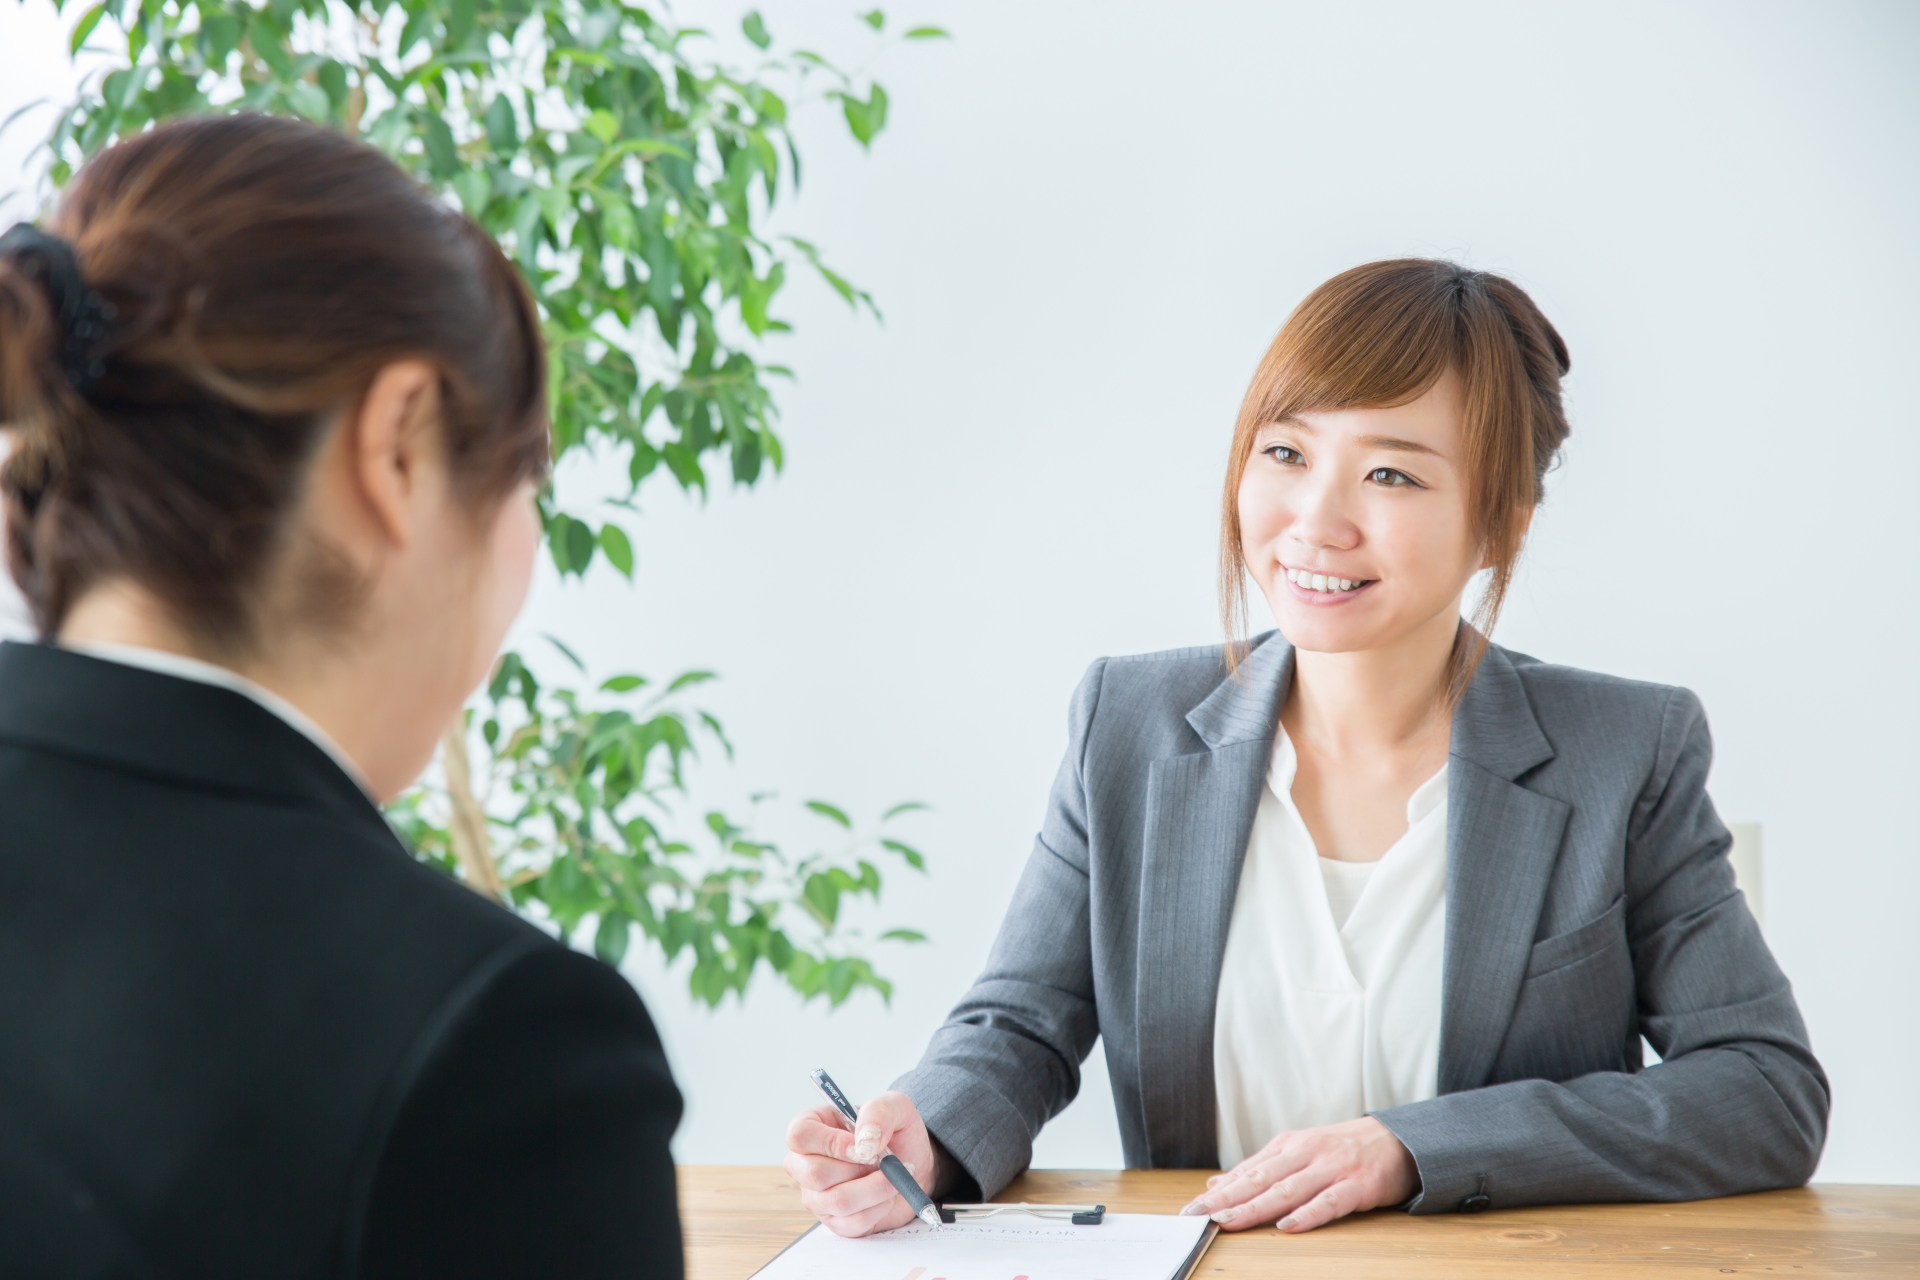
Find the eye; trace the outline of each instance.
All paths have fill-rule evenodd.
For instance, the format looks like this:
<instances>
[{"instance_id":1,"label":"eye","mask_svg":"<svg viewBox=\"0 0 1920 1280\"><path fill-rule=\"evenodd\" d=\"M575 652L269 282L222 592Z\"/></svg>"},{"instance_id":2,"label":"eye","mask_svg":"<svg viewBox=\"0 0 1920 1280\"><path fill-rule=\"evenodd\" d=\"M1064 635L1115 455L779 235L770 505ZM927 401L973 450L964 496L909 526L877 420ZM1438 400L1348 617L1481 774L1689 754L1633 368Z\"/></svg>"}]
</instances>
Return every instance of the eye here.
<instances>
[{"instance_id":1,"label":"eye","mask_svg":"<svg viewBox=\"0 0 1920 1280\"><path fill-rule=\"evenodd\" d=\"M1299 451L1290 446L1283 444L1274 444L1261 451L1283 465L1296 465L1304 462L1304 457Z\"/></svg>"},{"instance_id":2,"label":"eye","mask_svg":"<svg viewBox=\"0 0 1920 1280\"><path fill-rule=\"evenodd\" d=\"M1411 477L1393 468L1381 467L1373 470L1368 476L1369 480L1384 487L1424 487Z\"/></svg>"}]
</instances>

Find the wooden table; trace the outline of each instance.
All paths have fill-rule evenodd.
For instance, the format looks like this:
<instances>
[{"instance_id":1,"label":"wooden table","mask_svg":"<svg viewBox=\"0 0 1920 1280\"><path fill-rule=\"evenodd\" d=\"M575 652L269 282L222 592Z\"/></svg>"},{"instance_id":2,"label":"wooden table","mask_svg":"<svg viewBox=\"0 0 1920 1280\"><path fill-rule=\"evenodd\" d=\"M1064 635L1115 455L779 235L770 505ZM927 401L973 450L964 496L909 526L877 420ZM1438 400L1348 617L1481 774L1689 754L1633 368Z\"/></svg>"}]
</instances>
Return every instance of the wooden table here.
<instances>
[{"instance_id":1,"label":"wooden table","mask_svg":"<svg viewBox=\"0 0 1920 1280\"><path fill-rule=\"evenodd\" d=\"M1195 1280L1236 1280L1246 1277L1437 1280L1454 1277L1545 1276L1563 1280L1654 1273L1815 1277L1920 1277L1920 1187L1822 1186L1682 1204L1586 1205L1415 1217L1390 1210L1359 1215L1302 1236L1288 1236L1268 1227L1220 1236L1195 1271ZM682 1167L680 1181L689 1280L744 1280L811 1224L785 1171L772 1167ZM1175 1212L1204 1186L1204 1171L1142 1170L1124 1172L1032 1171L997 1196L998 1200L1105 1203L1113 1211Z\"/></svg>"}]
</instances>

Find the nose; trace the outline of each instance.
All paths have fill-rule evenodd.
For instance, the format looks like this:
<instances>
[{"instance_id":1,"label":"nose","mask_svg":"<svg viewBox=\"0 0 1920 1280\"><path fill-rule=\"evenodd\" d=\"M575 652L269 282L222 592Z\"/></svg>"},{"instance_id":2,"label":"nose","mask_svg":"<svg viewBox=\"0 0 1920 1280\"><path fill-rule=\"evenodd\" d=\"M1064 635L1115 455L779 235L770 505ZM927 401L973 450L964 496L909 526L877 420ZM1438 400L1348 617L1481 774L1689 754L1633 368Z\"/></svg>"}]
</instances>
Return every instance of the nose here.
<instances>
[{"instance_id":1,"label":"nose","mask_svg":"<svg viewBox=\"0 0 1920 1280\"><path fill-rule=\"evenodd\" d=\"M1360 532L1347 509L1344 490L1334 482L1332 468L1322 468L1308 475L1304 484L1296 491L1291 519L1285 531L1288 539L1309 550L1350 550L1360 541Z\"/></svg>"}]
</instances>

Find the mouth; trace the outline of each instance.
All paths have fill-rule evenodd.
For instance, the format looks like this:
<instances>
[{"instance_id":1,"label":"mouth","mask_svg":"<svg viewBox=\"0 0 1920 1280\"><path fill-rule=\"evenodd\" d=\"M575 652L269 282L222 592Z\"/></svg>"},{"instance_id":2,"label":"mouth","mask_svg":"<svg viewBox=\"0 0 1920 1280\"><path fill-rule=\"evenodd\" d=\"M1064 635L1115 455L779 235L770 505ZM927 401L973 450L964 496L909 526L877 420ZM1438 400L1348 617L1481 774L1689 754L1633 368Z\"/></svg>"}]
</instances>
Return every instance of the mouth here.
<instances>
[{"instance_id":1,"label":"mouth","mask_svg":"<svg viewBox=\"0 0 1920 1280\"><path fill-rule=\"evenodd\" d=\"M1349 578L1285 566L1284 574L1296 597L1314 603L1334 603L1353 598L1378 580Z\"/></svg>"}]
</instances>

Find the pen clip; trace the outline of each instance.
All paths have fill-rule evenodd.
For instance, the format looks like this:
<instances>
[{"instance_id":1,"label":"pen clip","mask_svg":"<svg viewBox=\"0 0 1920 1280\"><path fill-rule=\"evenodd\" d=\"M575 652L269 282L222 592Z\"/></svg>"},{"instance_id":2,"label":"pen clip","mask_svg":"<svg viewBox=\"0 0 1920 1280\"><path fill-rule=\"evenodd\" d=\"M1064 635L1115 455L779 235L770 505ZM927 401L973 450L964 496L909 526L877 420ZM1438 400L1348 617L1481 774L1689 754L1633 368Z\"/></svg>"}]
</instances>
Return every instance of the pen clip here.
<instances>
[{"instance_id":1,"label":"pen clip","mask_svg":"<svg viewBox=\"0 0 1920 1280\"><path fill-rule=\"evenodd\" d=\"M816 1069L810 1072L810 1077L816 1087L839 1112L850 1122L856 1122L858 1113L844 1093L824 1069Z\"/></svg>"}]
</instances>

